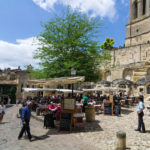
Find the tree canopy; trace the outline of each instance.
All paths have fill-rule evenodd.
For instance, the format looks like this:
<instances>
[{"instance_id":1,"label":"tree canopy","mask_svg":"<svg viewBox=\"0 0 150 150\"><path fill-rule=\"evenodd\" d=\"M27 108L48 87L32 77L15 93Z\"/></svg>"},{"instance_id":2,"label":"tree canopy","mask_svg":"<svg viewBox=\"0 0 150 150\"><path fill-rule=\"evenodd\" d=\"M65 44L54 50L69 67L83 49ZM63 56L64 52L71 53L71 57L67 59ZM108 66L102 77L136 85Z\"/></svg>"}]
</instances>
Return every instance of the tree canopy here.
<instances>
[{"instance_id":1,"label":"tree canopy","mask_svg":"<svg viewBox=\"0 0 150 150\"><path fill-rule=\"evenodd\" d=\"M99 18L90 18L86 15L81 13L77 10L73 11L69 8L64 12L62 16L56 16L48 22L42 25L44 30L38 37L41 46L35 51L34 56L35 59L40 59L40 63L42 70L37 70L33 71L38 75L39 79L41 77L49 78L50 77L57 77L70 76L70 71L73 66L77 71L77 75L81 76L85 76L86 81L96 81L99 77L99 71L100 53L102 53L99 38L101 32L102 22Z\"/></svg>"},{"instance_id":2,"label":"tree canopy","mask_svg":"<svg viewBox=\"0 0 150 150\"><path fill-rule=\"evenodd\" d=\"M113 45L115 43L114 39L110 38L106 38L104 42L101 46L102 50L112 50L114 48Z\"/></svg>"},{"instance_id":3,"label":"tree canopy","mask_svg":"<svg viewBox=\"0 0 150 150\"><path fill-rule=\"evenodd\" d=\"M114 47L113 44L115 43L114 39L110 38L106 38L102 45L101 46L100 61L101 67L102 65L104 69L107 69L111 67L110 65L112 57L111 53L111 49L112 51Z\"/></svg>"}]
</instances>

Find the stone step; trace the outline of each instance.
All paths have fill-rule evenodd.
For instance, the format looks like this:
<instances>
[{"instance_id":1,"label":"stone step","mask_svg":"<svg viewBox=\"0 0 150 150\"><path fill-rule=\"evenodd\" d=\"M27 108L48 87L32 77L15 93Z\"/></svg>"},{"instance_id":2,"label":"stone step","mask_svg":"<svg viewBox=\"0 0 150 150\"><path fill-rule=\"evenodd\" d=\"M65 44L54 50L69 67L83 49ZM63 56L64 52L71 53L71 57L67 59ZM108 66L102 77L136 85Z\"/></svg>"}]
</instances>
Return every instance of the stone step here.
<instances>
[{"instance_id":1,"label":"stone step","mask_svg":"<svg viewBox=\"0 0 150 150\"><path fill-rule=\"evenodd\" d=\"M133 72L148 72L144 69L146 68L142 68L140 69L139 69Z\"/></svg>"},{"instance_id":2,"label":"stone step","mask_svg":"<svg viewBox=\"0 0 150 150\"><path fill-rule=\"evenodd\" d=\"M136 76L146 76L148 74L145 72L134 72L133 75Z\"/></svg>"}]
</instances>

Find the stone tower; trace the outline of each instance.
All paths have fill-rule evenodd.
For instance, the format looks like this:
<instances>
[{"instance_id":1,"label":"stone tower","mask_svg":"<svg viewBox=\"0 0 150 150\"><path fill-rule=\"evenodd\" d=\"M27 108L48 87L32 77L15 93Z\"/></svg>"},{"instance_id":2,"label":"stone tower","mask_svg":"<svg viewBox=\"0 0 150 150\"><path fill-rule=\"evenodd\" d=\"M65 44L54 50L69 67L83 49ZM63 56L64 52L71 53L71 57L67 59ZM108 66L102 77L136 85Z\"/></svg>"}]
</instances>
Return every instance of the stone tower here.
<instances>
[{"instance_id":1,"label":"stone tower","mask_svg":"<svg viewBox=\"0 0 150 150\"><path fill-rule=\"evenodd\" d=\"M140 44L149 43L150 41L150 0L129 0L130 5L129 10L129 24L126 25L126 38L125 45L126 47Z\"/></svg>"}]
</instances>

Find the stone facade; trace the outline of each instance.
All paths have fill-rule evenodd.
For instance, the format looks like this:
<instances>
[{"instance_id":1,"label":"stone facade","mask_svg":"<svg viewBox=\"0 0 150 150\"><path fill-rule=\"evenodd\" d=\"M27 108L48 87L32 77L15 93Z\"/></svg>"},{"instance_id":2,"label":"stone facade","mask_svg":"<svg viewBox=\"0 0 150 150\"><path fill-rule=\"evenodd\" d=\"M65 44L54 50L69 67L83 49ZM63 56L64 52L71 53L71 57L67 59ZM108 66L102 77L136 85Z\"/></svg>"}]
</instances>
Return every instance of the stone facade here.
<instances>
[{"instance_id":1,"label":"stone facade","mask_svg":"<svg viewBox=\"0 0 150 150\"><path fill-rule=\"evenodd\" d=\"M146 43L150 41L150 0L130 0L130 10L129 15L130 21L129 19L129 24L127 24L126 29L126 39L125 43L126 47L129 46L140 44L142 44Z\"/></svg>"},{"instance_id":2,"label":"stone facade","mask_svg":"<svg viewBox=\"0 0 150 150\"><path fill-rule=\"evenodd\" d=\"M10 97L12 97L9 95L13 95L17 98L16 99L22 99L23 97L23 92L22 88L25 86L27 86L26 83L26 82L30 77L29 71L25 70L21 70L19 66L18 69L11 70L10 68L4 70L0 70L0 97L3 97L3 95ZM9 90L11 88L14 87L16 92L14 93L13 94L14 90L13 91ZM15 102L15 99L14 100L13 102Z\"/></svg>"},{"instance_id":3,"label":"stone facade","mask_svg":"<svg viewBox=\"0 0 150 150\"><path fill-rule=\"evenodd\" d=\"M110 66L106 69L103 70L103 80L111 81L111 82L117 79L126 79L131 81L135 83L144 78L150 78L150 0L130 0L130 4L129 23L126 27L126 36L125 47L123 48L115 49L111 51L112 59ZM144 91L144 94L150 94L150 80L145 80L147 81L143 84L134 86L134 93L138 93L141 89Z\"/></svg>"}]
</instances>

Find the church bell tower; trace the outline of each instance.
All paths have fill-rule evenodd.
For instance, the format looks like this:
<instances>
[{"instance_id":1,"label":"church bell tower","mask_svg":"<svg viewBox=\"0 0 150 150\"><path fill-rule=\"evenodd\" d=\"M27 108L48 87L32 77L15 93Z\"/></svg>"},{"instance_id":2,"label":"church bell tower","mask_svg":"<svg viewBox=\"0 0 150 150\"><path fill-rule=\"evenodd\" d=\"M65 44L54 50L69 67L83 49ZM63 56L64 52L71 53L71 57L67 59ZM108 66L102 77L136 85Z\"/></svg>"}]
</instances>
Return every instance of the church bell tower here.
<instances>
[{"instance_id":1,"label":"church bell tower","mask_svg":"<svg viewBox=\"0 0 150 150\"><path fill-rule=\"evenodd\" d=\"M126 47L136 45L147 43L150 43L150 0L129 0L129 22L126 26L126 36L125 45Z\"/></svg>"}]
</instances>

